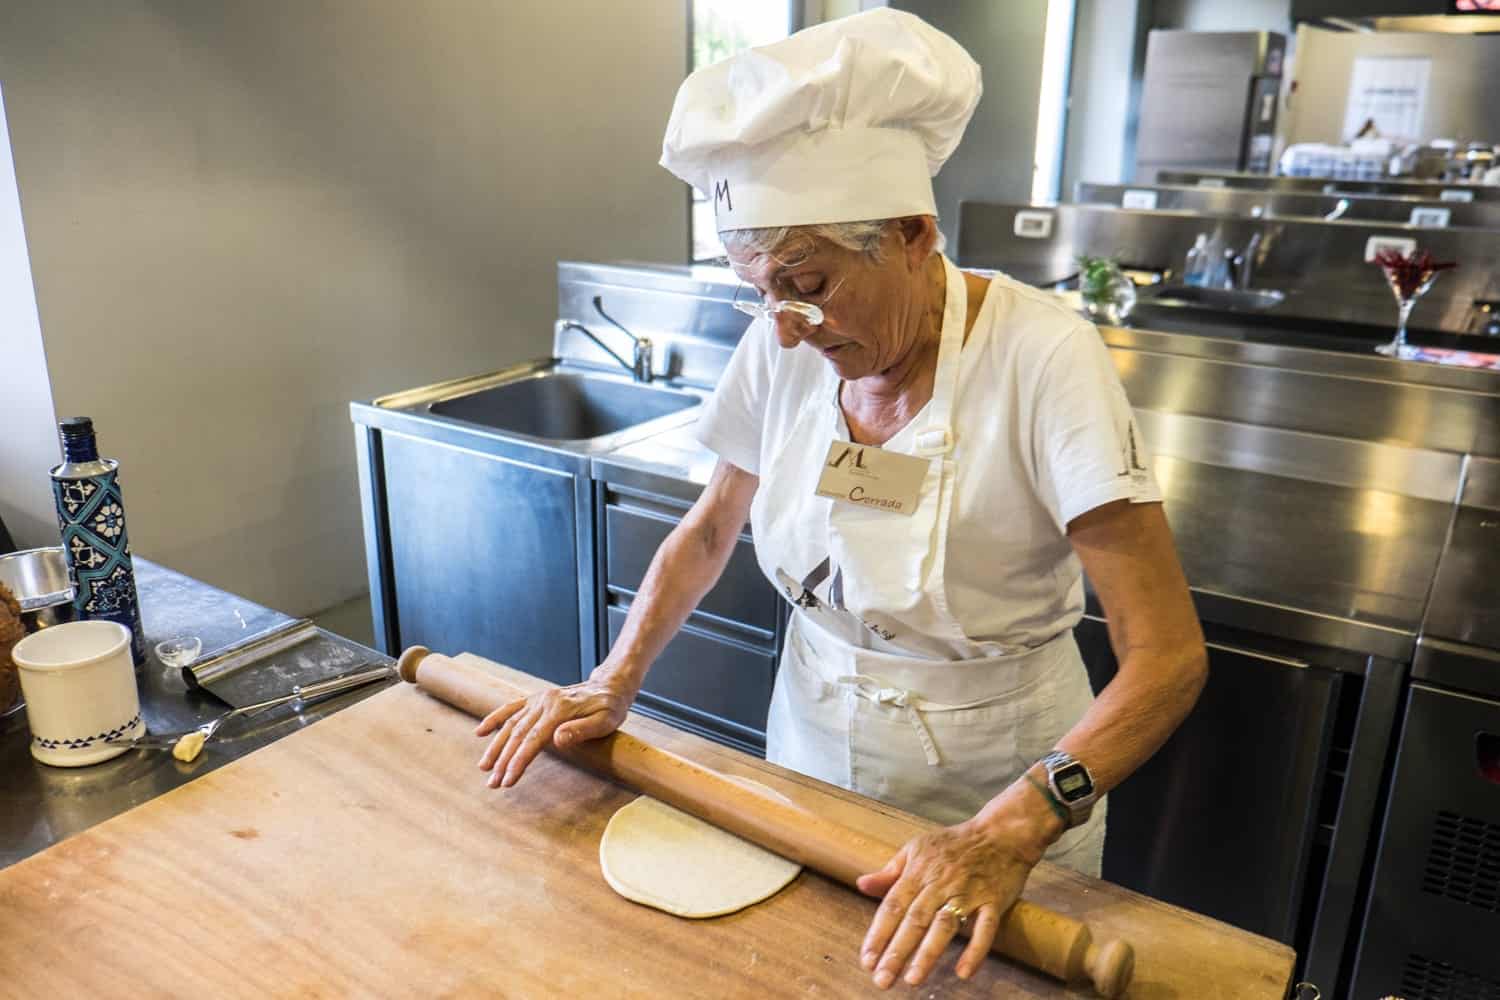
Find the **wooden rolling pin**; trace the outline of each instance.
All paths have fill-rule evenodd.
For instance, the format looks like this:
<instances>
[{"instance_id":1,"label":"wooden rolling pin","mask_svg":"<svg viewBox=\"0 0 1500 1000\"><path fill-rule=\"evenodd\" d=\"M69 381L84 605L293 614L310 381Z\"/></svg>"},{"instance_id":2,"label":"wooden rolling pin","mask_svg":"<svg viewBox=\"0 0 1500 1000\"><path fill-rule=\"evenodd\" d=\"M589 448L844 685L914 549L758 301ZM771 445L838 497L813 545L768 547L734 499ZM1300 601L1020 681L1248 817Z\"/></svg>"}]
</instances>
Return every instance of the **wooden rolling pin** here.
<instances>
[{"instance_id":1,"label":"wooden rolling pin","mask_svg":"<svg viewBox=\"0 0 1500 1000\"><path fill-rule=\"evenodd\" d=\"M563 748L548 746L549 752L608 779L658 799L855 889L857 877L882 868L899 847L872 839L861 832L754 789L737 784L717 772L619 731L609 736ZM1086 923L1020 899L1002 917L992 951L1072 985L1090 985L1103 997L1119 997L1128 986L1133 969L1133 948L1119 939L1095 943ZM433 696L479 719L500 706L527 694L486 671L414 645L401 654L398 665L402 678Z\"/></svg>"}]
</instances>

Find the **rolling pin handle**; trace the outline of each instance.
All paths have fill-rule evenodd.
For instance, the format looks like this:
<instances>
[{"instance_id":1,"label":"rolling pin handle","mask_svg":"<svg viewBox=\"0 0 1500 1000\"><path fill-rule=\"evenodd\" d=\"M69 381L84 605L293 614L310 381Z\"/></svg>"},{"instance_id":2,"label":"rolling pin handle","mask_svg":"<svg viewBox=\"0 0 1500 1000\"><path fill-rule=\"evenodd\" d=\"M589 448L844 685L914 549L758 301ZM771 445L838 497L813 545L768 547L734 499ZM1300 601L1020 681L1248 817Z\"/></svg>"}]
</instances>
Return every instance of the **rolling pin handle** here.
<instances>
[{"instance_id":1,"label":"rolling pin handle","mask_svg":"<svg viewBox=\"0 0 1500 1000\"><path fill-rule=\"evenodd\" d=\"M1084 960L1085 967L1096 992L1104 998L1114 998L1122 996L1132 978L1134 962L1133 948L1127 943L1118 939L1112 939L1100 945L1090 944Z\"/></svg>"},{"instance_id":2,"label":"rolling pin handle","mask_svg":"<svg viewBox=\"0 0 1500 1000\"><path fill-rule=\"evenodd\" d=\"M414 645L404 650L398 659L397 668L401 677L406 683L417 683L417 669L421 661L430 654L430 650L424 646Z\"/></svg>"}]
</instances>

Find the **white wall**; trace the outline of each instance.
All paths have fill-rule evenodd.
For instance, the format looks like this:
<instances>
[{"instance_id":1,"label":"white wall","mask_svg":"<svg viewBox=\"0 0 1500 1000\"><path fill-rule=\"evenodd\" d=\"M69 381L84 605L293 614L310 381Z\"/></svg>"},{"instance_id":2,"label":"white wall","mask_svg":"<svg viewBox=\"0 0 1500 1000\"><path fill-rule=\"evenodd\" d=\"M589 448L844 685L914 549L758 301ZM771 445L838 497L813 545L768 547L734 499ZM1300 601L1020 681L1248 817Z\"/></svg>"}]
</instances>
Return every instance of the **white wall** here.
<instances>
[{"instance_id":1,"label":"white wall","mask_svg":"<svg viewBox=\"0 0 1500 1000\"><path fill-rule=\"evenodd\" d=\"M293 614L307 613L357 594L365 580L348 400L496 367L548 350L558 258L683 259L686 252L686 189L656 165L661 133L687 59L683 0L434 0L10 0L0 7L0 61L43 332L58 412L93 415L103 452L119 458L136 552ZM35 460L4 453L0 478L46 476Z\"/></svg>"},{"instance_id":2,"label":"white wall","mask_svg":"<svg viewBox=\"0 0 1500 1000\"><path fill-rule=\"evenodd\" d=\"M53 435L54 414L9 141L3 91L0 87L0 515L17 546L23 549L57 543L57 529L46 471L60 460L59 448Z\"/></svg>"}]
</instances>

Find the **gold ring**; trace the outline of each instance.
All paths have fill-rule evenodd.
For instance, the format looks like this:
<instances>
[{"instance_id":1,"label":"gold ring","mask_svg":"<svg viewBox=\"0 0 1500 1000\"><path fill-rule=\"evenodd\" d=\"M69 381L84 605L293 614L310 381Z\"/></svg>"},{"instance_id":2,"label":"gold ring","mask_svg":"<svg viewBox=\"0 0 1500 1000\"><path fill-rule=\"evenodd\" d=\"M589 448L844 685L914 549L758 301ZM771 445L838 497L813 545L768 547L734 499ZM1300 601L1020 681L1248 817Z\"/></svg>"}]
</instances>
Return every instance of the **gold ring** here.
<instances>
[{"instance_id":1,"label":"gold ring","mask_svg":"<svg viewBox=\"0 0 1500 1000\"><path fill-rule=\"evenodd\" d=\"M967 921L968 915L966 911L954 902L950 900L939 909L939 913L947 913L952 915L961 926Z\"/></svg>"}]
</instances>

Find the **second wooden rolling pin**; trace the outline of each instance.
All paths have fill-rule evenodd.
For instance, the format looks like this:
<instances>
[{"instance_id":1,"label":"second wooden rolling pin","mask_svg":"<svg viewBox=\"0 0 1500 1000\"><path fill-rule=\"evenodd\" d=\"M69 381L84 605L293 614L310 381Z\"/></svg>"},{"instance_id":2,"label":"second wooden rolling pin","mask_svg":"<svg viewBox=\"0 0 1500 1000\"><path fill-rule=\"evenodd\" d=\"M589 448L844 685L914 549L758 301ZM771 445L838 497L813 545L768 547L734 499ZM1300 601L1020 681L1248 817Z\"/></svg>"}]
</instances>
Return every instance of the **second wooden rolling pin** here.
<instances>
[{"instance_id":1,"label":"second wooden rolling pin","mask_svg":"<svg viewBox=\"0 0 1500 1000\"><path fill-rule=\"evenodd\" d=\"M853 888L859 876L882 868L899 847L872 839L861 832L735 782L714 771L621 731L607 737L562 748L548 747L551 753L615 782L651 796ZM1090 985L1103 997L1121 996L1130 981L1134 961L1132 946L1118 939L1095 943L1086 923L1019 899L1002 918L992 951L1072 985ZM433 696L477 718L526 693L481 669L417 646L405 650L398 661L401 676Z\"/></svg>"}]
</instances>

